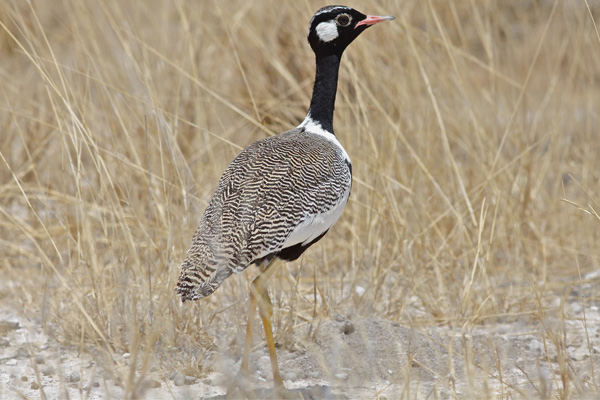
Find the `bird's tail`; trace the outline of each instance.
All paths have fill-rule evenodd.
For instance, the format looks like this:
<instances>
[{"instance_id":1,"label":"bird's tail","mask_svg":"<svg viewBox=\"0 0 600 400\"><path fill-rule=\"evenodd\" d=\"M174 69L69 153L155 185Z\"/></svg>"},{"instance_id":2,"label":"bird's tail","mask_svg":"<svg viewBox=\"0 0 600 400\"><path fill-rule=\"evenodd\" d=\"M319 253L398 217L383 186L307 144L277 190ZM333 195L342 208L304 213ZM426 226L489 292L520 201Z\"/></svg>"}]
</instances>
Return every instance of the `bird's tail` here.
<instances>
[{"instance_id":1,"label":"bird's tail","mask_svg":"<svg viewBox=\"0 0 600 400\"><path fill-rule=\"evenodd\" d=\"M181 265L181 272L176 289L176 293L182 297L182 301L195 300L208 296L214 292L225 278L231 274L230 268L214 268L208 265L203 264L199 260L195 260L188 257Z\"/></svg>"}]
</instances>

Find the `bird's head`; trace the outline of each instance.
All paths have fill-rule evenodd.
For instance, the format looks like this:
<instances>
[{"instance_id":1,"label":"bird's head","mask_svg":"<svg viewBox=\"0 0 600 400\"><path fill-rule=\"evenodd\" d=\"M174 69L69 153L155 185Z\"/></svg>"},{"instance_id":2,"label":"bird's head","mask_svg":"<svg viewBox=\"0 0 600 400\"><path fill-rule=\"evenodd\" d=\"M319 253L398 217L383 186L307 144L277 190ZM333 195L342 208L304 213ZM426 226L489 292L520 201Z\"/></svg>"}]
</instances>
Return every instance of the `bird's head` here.
<instances>
[{"instance_id":1,"label":"bird's head","mask_svg":"<svg viewBox=\"0 0 600 400\"><path fill-rule=\"evenodd\" d=\"M326 6L316 12L311 21L308 34L308 40L315 54L341 54L348 45L365 30L369 27L377 23L396 19L391 16L376 16L366 15L349 7L343 6Z\"/></svg>"}]
</instances>

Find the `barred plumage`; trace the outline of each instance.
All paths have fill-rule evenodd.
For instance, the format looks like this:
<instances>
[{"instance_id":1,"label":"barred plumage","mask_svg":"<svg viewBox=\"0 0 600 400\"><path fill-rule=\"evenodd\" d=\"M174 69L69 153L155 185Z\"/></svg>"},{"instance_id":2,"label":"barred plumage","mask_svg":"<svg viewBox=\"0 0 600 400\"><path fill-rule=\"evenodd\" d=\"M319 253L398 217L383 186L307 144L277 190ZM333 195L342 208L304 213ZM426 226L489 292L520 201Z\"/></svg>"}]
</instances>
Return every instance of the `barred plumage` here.
<instances>
[{"instance_id":1,"label":"barred plumage","mask_svg":"<svg viewBox=\"0 0 600 400\"><path fill-rule=\"evenodd\" d=\"M339 216L339 212L333 221L326 218L345 205L350 191L351 181L350 162L340 145L322 135L301 126L284 133L257 141L245 149L233 160L224 173L199 225L182 268L177 290L184 300L193 300L210 295L232 273L242 272L250 264L275 256L291 261L297 258L305 248L327 231ZM298 249L294 252L292 247L300 245Z\"/></svg>"},{"instance_id":2,"label":"barred plumage","mask_svg":"<svg viewBox=\"0 0 600 400\"><path fill-rule=\"evenodd\" d=\"M340 60L345 48L369 26L394 19L390 16L368 16L346 6L328 6L317 11L311 20L308 35L308 41L316 56L316 75L309 111L306 118L297 128L253 143L241 152L226 169L195 233L192 244L182 265L177 290L183 300L194 300L211 295L229 275L242 271L254 262L262 271L253 281L250 296L245 346L239 373L247 376L252 339L253 314L258 306L262 320L276 388L283 388L283 381L279 372L271 323L272 307L265 285L273 272L276 259L295 260L310 246L323 237L340 216L350 194L352 175L350 159L333 132L333 116Z\"/></svg>"}]
</instances>

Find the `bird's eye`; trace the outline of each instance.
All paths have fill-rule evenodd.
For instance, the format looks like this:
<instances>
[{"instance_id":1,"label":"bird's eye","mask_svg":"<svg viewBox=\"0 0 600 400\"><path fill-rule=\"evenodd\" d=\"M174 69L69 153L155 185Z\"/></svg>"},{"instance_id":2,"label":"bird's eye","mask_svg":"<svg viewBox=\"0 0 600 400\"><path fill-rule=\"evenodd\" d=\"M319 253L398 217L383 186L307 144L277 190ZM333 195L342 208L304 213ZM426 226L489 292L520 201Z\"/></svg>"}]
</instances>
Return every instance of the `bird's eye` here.
<instances>
[{"instance_id":1,"label":"bird's eye","mask_svg":"<svg viewBox=\"0 0 600 400\"><path fill-rule=\"evenodd\" d=\"M349 14L339 14L335 19L336 23L340 26L345 27L349 25L352 19Z\"/></svg>"}]
</instances>

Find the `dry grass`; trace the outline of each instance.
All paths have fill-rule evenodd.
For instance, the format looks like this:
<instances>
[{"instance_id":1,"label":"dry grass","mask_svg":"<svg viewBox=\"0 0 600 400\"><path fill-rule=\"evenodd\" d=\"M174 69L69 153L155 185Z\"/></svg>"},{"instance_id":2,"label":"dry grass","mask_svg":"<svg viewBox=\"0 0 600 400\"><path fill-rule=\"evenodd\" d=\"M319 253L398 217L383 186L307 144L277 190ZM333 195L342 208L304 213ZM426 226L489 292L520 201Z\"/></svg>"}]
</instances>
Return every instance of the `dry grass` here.
<instances>
[{"instance_id":1,"label":"dry grass","mask_svg":"<svg viewBox=\"0 0 600 400\"><path fill-rule=\"evenodd\" d=\"M126 392L133 395L151 360L158 358L166 375L175 368L200 377L211 368L210 351L240 353L249 282L256 269L229 278L213 296L183 307L174 292L179 266L202 213L223 170L238 151L256 139L291 128L304 118L312 87L314 58L305 39L308 20L322 2L286 2L274 8L268 1L40 1L5 0L0 11L0 196L1 302L37 316L60 342L94 353L116 375L125 376ZM395 15L398 19L369 30L347 50L342 64L335 127L353 162L355 179L350 203L336 227L297 262L286 265L271 282L276 332L282 343L294 341L294 326L314 323L338 312L366 315L417 327L443 325L458 332L478 326L527 321L544 341L559 343L568 331L546 328L544 320L564 320L564 303L577 300L584 308L597 301L598 291L575 299L571 289L584 284L586 274L600 268L600 143L598 139L600 100L600 38L593 22L600 14L598 2L576 1L408 1L354 2L348 4L366 12ZM565 398L577 393L576 377L566 367L552 381L555 393ZM116 355L127 352L144 361L141 370L125 366Z\"/></svg>"}]
</instances>

